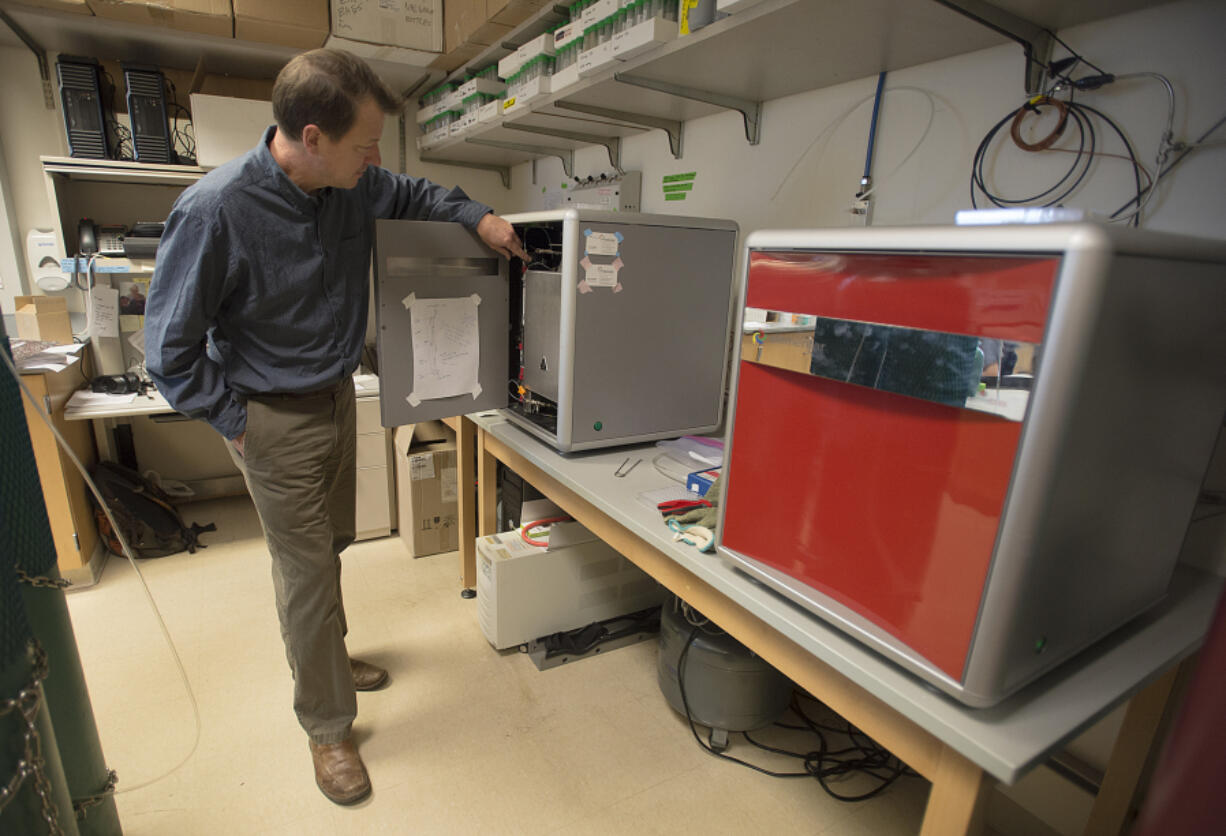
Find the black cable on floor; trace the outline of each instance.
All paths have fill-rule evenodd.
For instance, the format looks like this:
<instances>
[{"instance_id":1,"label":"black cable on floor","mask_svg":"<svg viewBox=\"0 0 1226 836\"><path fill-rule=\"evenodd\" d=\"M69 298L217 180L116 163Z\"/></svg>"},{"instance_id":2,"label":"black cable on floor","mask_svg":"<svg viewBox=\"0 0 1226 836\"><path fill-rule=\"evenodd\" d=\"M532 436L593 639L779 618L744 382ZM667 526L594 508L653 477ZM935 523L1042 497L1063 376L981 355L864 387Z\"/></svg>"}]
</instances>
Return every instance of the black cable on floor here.
<instances>
[{"instance_id":1,"label":"black cable on floor","mask_svg":"<svg viewBox=\"0 0 1226 836\"><path fill-rule=\"evenodd\" d=\"M772 777L781 778L814 778L826 793L837 800L850 802L865 800L881 793L899 778L916 774L891 754L871 741L860 743L855 739L860 733L849 724L846 731L820 725L806 715L794 697L791 708L805 724L795 729L812 731L818 737L818 750L804 753L795 752L765 745L753 740L748 733L740 732L749 743L766 751L803 760L804 772L776 772L723 753L716 750L702 740L697 731L685 690L685 664L694 641L702 628L694 624L681 652L678 662L678 682L687 721L693 736L701 748L711 755ZM857 795L844 795L833 790L828 782L832 779L856 773L870 777L879 782L873 790ZM853 745L845 749L831 751L822 732L823 728L849 737ZM848 753L855 753L856 757L842 758Z\"/></svg>"}]
</instances>

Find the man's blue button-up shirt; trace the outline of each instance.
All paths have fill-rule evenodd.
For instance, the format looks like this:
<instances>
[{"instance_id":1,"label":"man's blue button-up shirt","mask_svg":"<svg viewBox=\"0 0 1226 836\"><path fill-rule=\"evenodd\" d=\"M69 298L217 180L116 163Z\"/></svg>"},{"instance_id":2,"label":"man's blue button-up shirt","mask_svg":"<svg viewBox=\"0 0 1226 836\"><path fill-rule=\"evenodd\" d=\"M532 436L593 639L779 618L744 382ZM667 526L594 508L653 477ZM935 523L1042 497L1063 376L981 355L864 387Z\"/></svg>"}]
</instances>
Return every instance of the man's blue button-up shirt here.
<instances>
[{"instance_id":1,"label":"man's blue button-up shirt","mask_svg":"<svg viewBox=\"0 0 1226 836\"><path fill-rule=\"evenodd\" d=\"M179 197L165 225L146 308L145 335L146 368L161 393L178 412L205 419L228 439L236 438L246 427L245 396L267 393L316 391L351 375L359 364L367 326L369 269L376 217L459 222L472 229L491 208L467 198L460 188L448 190L425 179L395 174L371 165L353 189L325 188L310 196L293 183L274 159L268 146L276 129L270 127L258 147L206 175Z\"/></svg>"}]
</instances>

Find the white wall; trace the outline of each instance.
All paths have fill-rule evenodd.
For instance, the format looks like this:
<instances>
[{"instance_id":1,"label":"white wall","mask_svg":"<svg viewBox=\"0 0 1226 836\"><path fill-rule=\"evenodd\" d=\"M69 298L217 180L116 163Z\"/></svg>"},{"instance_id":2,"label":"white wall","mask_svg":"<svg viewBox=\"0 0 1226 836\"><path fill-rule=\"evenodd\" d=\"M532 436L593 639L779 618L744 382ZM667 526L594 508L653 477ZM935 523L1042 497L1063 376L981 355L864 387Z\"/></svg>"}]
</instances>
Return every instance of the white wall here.
<instances>
[{"instance_id":1,"label":"white wall","mask_svg":"<svg viewBox=\"0 0 1226 836\"><path fill-rule=\"evenodd\" d=\"M59 155L67 153L63 127L58 110L48 110L45 106L37 64L33 54L24 47L0 47L0 122L4 127L4 140L0 150L0 166L7 175L4 185L9 230L5 233L14 241L16 269L20 272L20 282L6 276L4 298L0 302L6 317L11 317L9 287L22 284L27 292L32 292L25 257L25 236L31 228L51 228L57 221L47 198L46 188L38 161L39 155Z\"/></svg>"}]
</instances>

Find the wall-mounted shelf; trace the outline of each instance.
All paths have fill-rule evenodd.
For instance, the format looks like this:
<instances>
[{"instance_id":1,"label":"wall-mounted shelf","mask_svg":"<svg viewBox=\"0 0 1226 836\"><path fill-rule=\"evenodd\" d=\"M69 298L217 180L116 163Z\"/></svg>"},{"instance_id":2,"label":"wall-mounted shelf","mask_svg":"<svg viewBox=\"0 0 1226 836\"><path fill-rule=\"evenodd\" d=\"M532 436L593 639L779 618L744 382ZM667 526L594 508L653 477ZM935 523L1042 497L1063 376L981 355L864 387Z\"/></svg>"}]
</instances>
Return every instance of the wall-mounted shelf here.
<instances>
[{"instance_id":1,"label":"wall-mounted shelf","mask_svg":"<svg viewBox=\"0 0 1226 836\"><path fill-rule=\"evenodd\" d=\"M120 183L138 183L146 185L189 185L199 179L206 173L206 169L198 166L169 165L81 158L44 156L40 158L45 174L81 182Z\"/></svg>"},{"instance_id":2,"label":"wall-mounted shelf","mask_svg":"<svg viewBox=\"0 0 1226 836\"><path fill-rule=\"evenodd\" d=\"M1046 62L1051 42L1046 32L1156 4L1156 0L1089 0L1075 4L1048 0L801 0L768 0L736 13L685 36L531 103L533 117L553 120L543 126L570 132L582 131L565 125L569 119L600 120L602 136L627 136L652 128L666 132L674 158L683 156L684 122L728 110L740 111L748 143L757 144L762 132L761 110L763 102L1016 41L1026 53L1022 78L1027 88L1042 82L1036 61ZM544 20L558 21L558 9L552 8L517 30L502 44L488 49L451 78L457 80L498 60L539 31L547 29ZM483 139L497 128L480 128L429 152L441 162L458 157L458 148ZM523 114L506 122L524 124L529 117Z\"/></svg>"}]
</instances>

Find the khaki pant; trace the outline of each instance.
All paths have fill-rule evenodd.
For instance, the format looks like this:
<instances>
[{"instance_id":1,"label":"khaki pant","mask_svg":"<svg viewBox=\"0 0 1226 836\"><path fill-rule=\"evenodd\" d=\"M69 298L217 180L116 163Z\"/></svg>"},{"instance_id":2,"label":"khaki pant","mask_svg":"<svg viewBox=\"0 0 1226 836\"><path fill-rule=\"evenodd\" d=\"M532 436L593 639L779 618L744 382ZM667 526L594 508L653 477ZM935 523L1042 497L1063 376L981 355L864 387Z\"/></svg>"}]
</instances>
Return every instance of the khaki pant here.
<instances>
[{"instance_id":1,"label":"khaki pant","mask_svg":"<svg viewBox=\"0 0 1226 836\"><path fill-rule=\"evenodd\" d=\"M344 640L347 630L340 583L340 554L355 538L356 448L355 399L353 386L348 377L334 388L310 395L249 397L243 457L239 457L232 444L228 446L245 479L261 521L272 560L272 576L281 631L295 684L294 709L303 728L316 744L337 743L347 738L356 714L356 697Z\"/></svg>"}]
</instances>

